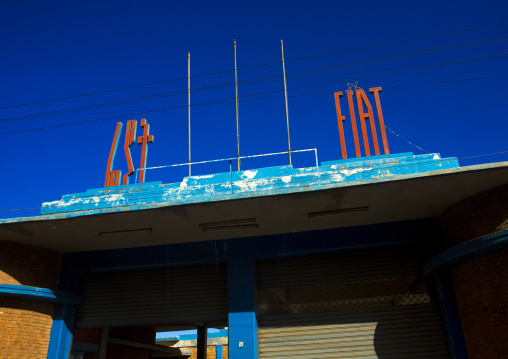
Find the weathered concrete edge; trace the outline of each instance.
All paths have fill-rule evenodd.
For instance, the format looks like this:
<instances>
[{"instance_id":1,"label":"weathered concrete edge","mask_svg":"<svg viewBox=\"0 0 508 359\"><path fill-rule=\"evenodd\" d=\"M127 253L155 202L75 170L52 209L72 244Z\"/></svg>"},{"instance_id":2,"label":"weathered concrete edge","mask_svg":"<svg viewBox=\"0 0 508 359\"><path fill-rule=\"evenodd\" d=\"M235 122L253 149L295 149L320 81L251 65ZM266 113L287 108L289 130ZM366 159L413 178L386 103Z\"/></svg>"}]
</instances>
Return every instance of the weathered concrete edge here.
<instances>
[{"instance_id":1,"label":"weathered concrete edge","mask_svg":"<svg viewBox=\"0 0 508 359\"><path fill-rule=\"evenodd\" d=\"M4 224L24 222L54 220L85 216L152 209L162 208L170 206L196 204L199 203L246 199L253 197L263 197L275 195L288 194L331 189L335 188L348 187L405 180L435 176L448 175L466 172L482 171L492 169L508 168L508 161L492 163L430 171L401 175L396 175L378 178L371 178L369 179L318 185L304 186L262 191L256 191L208 197L204 201L201 196L194 199L185 199L154 203L144 204L136 204L107 208L60 213L29 217L24 217L1 219L0 224Z\"/></svg>"}]
</instances>

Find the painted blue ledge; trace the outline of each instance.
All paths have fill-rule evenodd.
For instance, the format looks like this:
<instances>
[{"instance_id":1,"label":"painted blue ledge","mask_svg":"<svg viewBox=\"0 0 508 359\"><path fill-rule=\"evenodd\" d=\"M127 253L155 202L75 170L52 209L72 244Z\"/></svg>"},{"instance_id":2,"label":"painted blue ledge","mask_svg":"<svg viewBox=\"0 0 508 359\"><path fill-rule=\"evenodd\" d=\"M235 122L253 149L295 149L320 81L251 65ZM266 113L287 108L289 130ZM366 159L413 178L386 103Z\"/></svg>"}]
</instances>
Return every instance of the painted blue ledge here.
<instances>
[{"instance_id":1,"label":"painted blue ledge","mask_svg":"<svg viewBox=\"0 0 508 359\"><path fill-rule=\"evenodd\" d=\"M76 295L56 290L52 290L44 288L32 287L17 285L0 284L0 297L7 297L20 298L59 304L65 304L78 305L82 303L82 298Z\"/></svg>"},{"instance_id":2,"label":"painted blue ledge","mask_svg":"<svg viewBox=\"0 0 508 359\"><path fill-rule=\"evenodd\" d=\"M324 162L319 166L295 169L291 166L281 166L198 176L185 177L182 182L166 184L158 182L94 189L81 193L65 195L61 200L43 203L40 218L47 214L53 219L103 213L148 209L155 207L266 196L311 191L409 178L419 177L431 172L459 168L457 158L441 158L439 154L414 155L410 153L393 154Z\"/></svg>"},{"instance_id":3,"label":"painted blue ledge","mask_svg":"<svg viewBox=\"0 0 508 359\"><path fill-rule=\"evenodd\" d=\"M481 255L491 253L508 246L508 229L497 233L487 235L453 247L437 255L427 262L424 268L424 276L428 276L442 270L450 269L470 259L472 259Z\"/></svg>"}]
</instances>

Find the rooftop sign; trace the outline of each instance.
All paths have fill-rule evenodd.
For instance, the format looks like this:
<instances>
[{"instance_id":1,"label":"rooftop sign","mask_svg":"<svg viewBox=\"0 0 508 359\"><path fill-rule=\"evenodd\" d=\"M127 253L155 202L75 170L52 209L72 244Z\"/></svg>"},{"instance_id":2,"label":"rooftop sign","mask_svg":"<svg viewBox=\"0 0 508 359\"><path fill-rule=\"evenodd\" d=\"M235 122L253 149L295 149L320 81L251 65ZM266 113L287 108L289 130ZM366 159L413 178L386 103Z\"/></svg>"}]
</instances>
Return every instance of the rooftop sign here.
<instances>
[{"instance_id":1,"label":"rooftop sign","mask_svg":"<svg viewBox=\"0 0 508 359\"><path fill-rule=\"evenodd\" d=\"M120 184L121 170L113 170L113 165L119 141L119 136L122 130L123 124L118 121L108 159L105 182L105 187L116 186ZM136 119L128 121L125 135L124 148L128 169L128 173L124 175L122 184L126 186L129 182L129 177L133 175L135 172L130 150L130 147L134 144L136 136L137 123ZM145 169L148 150L148 143L154 143L154 136L149 133L150 126L143 117L140 124L143 129L143 135L137 138L137 143L142 145L140 166L139 183L145 183Z\"/></svg>"},{"instance_id":2,"label":"rooftop sign","mask_svg":"<svg viewBox=\"0 0 508 359\"><path fill-rule=\"evenodd\" d=\"M357 87L355 82L355 85L348 84L349 88L346 92L347 95L355 148L356 157L362 157L353 100L353 94L355 94L358 110L363 140L363 144L365 156L371 156L367 120L370 124L370 134L372 138L372 142L375 155L380 155L380 151L373 109L364 90ZM113 165L123 124L118 122L116 128L108 159L106 172L105 187L120 186L121 170L113 170ZM135 173L135 169L133 163L130 148L135 143L137 124L137 120L131 120L127 122L124 144L124 151L128 168L128 172L123 177L121 185L125 185L129 184L129 177ZM138 183L145 183L146 162L148 150L148 143L154 143L154 136L149 134L150 126L143 117L140 124L143 129L143 135L137 138L137 143L142 145L140 166ZM380 86L368 89L370 93L374 94L376 108L384 154L389 154L389 150L379 96L382 89ZM342 155L342 159L347 159L346 143L345 139L344 128L345 116L342 115L340 104L340 99L343 95L342 91L334 92Z\"/></svg>"},{"instance_id":3,"label":"rooftop sign","mask_svg":"<svg viewBox=\"0 0 508 359\"><path fill-rule=\"evenodd\" d=\"M365 156L371 156L368 132L366 121L368 118L370 125L370 129L375 155L380 155L380 151L378 141L374 116L373 109L364 90L359 88L355 88L359 117L361 126L363 141ZM382 89L381 87L369 88L369 92L374 94L378 120L380 128L381 137L383 145L384 154L389 154L389 149L388 145L379 95ZM361 152L353 100L353 92L350 87L346 92L348 100L356 157L362 157ZM346 146L343 123L345 119L341 112L340 99L343 95L342 91L334 92L338 123L341 147L342 155L343 160L347 158ZM365 112L365 105L367 109Z\"/></svg>"}]
</instances>

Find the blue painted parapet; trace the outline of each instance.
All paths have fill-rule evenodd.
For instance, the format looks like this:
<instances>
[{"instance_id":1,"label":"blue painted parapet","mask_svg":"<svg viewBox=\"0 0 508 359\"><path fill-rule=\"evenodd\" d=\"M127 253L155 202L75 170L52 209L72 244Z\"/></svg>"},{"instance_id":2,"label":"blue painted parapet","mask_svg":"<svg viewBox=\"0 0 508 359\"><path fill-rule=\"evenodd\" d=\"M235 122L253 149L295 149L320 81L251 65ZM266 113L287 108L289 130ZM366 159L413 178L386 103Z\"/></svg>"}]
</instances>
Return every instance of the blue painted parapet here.
<instances>
[{"instance_id":1,"label":"blue painted parapet","mask_svg":"<svg viewBox=\"0 0 508 359\"><path fill-rule=\"evenodd\" d=\"M167 184L156 182L87 190L83 193L66 195L59 201L42 203L41 214L65 214L64 217L92 214L136 210L175 205L284 194L311 191L401 179L420 176L426 172L443 170L460 167L456 158L441 158L439 154L414 155L410 152L390 155L385 155L324 162L319 166L295 169L290 166L282 166L198 176L185 177L182 182Z\"/></svg>"}]
</instances>

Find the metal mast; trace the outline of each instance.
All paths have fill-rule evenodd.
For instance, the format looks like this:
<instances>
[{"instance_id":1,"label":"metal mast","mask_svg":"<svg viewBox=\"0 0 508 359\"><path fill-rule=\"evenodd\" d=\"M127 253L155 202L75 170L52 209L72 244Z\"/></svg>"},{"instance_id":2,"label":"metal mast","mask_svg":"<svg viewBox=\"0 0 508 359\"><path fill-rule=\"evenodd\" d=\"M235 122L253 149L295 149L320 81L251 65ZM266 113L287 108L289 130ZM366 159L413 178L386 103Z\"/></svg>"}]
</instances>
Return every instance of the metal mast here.
<instances>
[{"instance_id":1,"label":"metal mast","mask_svg":"<svg viewBox=\"0 0 508 359\"><path fill-rule=\"evenodd\" d=\"M191 176L191 115L190 110L191 112L190 105L191 107L190 100L190 51L188 54L188 152L189 172L189 176Z\"/></svg>"},{"instance_id":2,"label":"metal mast","mask_svg":"<svg viewBox=\"0 0 508 359\"><path fill-rule=\"evenodd\" d=\"M292 165L291 153L290 138L289 124L288 113L288 102L287 95L286 76L285 69L284 54L283 45L283 41L281 38L282 63L283 67L284 86L285 98L286 115L287 127L288 147L289 160L289 164Z\"/></svg>"},{"instance_id":3,"label":"metal mast","mask_svg":"<svg viewBox=\"0 0 508 359\"><path fill-rule=\"evenodd\" d=\"M234 40L234 54L235 74L235 95L236 101L235 99L236 107L236 125L237 145L237 159L238 171L240 171L240 159L239 134L239 130L238 109L238 96L237 75L237 71L236 50L236 40Z\"/></svg>"}]
</instances>

